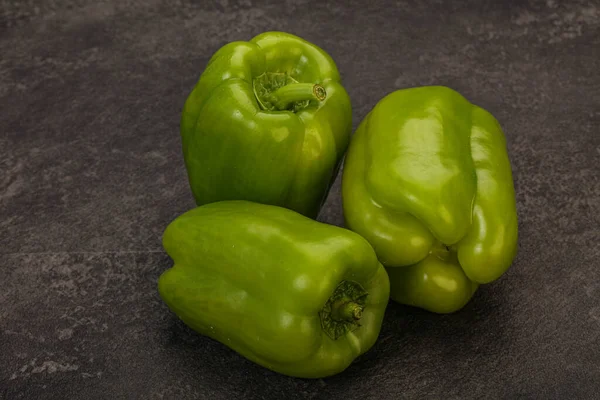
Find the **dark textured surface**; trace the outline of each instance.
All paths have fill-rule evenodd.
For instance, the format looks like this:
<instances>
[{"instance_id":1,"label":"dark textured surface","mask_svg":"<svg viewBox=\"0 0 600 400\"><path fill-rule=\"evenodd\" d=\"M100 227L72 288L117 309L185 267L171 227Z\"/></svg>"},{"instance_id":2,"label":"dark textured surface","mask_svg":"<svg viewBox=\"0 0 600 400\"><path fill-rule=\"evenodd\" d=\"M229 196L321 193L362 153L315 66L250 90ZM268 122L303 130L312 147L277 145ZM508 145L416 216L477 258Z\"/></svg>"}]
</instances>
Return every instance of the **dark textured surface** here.
<instances>
[{"instance_id":1,"label":"dark textured surface","mask_svg":"<svg viewBox=\"0 0 600 400\"><path fill-rule=\"evenodd\" d=\"M277 399L490 398L600 398L600 2L582 1L443 2L439 1L353 2L329 6L320 1L289 1L273 4L255 0L213 2L118 0L18 1L0 0L0 311L0 399L220 399L243 398ZM481 289L465 309L455 315L437 316L391 303L378 344L343 374L324 380L300 380L281 376L254 365L216 342L193 333L169 313L156 294L156 279L171 263L160 247L162 229L177 215L193 206L182 162L178 132L179 113L184 100L211 54L228 41L249 39L264 30L286 30L321 45L336 60L354 105L354 127L380 97L398 88L429 84L449 85L496 115L505 129L515 180L520 221L520 251L511 270L502 279ZM338 178L320 219L342 225Z\"/></svg>"}]
</instances>

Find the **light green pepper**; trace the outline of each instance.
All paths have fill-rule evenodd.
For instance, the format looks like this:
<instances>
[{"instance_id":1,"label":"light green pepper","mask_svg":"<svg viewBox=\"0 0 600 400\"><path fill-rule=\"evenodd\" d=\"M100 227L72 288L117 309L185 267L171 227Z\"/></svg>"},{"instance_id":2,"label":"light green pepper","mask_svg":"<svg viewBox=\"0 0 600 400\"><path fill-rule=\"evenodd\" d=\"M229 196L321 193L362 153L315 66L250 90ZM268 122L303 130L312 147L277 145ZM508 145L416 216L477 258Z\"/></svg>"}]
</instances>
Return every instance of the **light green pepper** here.
<instances>
[{"instance_id":1,"label":"light green pepper","mask_svg":"<svg viewBox=\"0 0 600 400\"><path fill-rule=\"evenodd\" d=\"M389 300L389 280L373 249L365 239L348 230L312 220L288 209L244 201L223 201L202 206L184 213L168 225L163 237L164 248L174 261L174 266L161 275L158 285L161 298L185 323L198 332L218 340L252 361L277 372L297 377L316 378L337 374L347 368L355 359L373 346L379 334L385 310Z\"/></svg>"},{"instance_id":2,"label":"light green pepper","mask_svg":"<svg viewBox=\"0 0 600 400\"><path fill-rule=\"evenodd\" d=\"M498 122L489 112L472 104L457 92L445 87L434 86L399 90L383 98L361 123L351 142L343 173L343 207L347 226L367 239L375 249L380 260L387 268L390 279L392 300L440 313L454 312L464 306L471 298L478 286L498 279L511 265L517 250L517 216L512 175L503 132Z\"/></svg>"}]
</instances>

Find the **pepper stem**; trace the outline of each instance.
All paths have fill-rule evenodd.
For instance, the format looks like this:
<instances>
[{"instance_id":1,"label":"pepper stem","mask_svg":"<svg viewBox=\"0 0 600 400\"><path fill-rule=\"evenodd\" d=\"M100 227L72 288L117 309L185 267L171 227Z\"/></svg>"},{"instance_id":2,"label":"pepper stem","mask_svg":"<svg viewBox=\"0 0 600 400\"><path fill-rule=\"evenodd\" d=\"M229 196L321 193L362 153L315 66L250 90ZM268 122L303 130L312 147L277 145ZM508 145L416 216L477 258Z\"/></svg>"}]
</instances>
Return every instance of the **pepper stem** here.
<instances>
[{"instance_id":1,"label":"pepper stem","mask_svg":"<svg viewBox=\"0 0 600 400\"><path fill-rule=\"evenodd\" d=\"M345 321L352 322L360 320L362 316L363 307L357 303L352 301L348 301L346 302L342 302L332 305L331 316L333 320L340 321Z\"/></svg>"},{"instance_id":2,"label":"pepper stem","mask_svg":"<svg viewBox=\"0 0 600 400\"><path fill-rule=\"evenodd\" d=\"M335 340L349 332L356 330L361 326L359 321L362 318L368 294L360 284L356 282L347 280L343 280L338 285L319 313L322 329L331 339Z\"/></svg>"},{"instance_id":3,"label":"pepper stem","mask_svg":"<svg viewBox=\"0 0 600 400\"><path fill-rule=\"evenodd\" d=\"M326 96L326 91L324 87L318 84L306 83L293 83L281 87L270 94L269 99L277 110L287 110L293 103L310 100L321 101L325 100Z\"/></svg>"}]
</instances>

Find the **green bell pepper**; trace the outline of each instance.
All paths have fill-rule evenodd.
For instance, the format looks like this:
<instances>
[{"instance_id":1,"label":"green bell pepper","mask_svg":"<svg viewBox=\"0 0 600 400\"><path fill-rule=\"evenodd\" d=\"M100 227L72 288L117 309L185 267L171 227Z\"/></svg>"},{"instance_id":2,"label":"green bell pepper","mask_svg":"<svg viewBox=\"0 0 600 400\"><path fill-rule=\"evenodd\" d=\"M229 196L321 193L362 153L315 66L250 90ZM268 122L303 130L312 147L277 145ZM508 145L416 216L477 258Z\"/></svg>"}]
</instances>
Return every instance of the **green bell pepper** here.
<instances>
[{"instance_id":1,"label":"green bell pepper","mask_svg":"<svg viewBox=\"0 0 600 400\"><path fill-rule=\"evenodd\" d=\"M173 268L166 270L159 279L158 288L162 299L181 320L196 331L219 341L250 360L274 371L291 376L310 378L324 377L343 371L359 355L370 349L378 337L389 295L389 280L372 247L358 234L342 228L317 222L288 209L244 201L223 201L202 206L187 212L175 219L163 233L163 246L174 262Z\"/></svg>"},{"instance_id":2,"label":"green bell pepper","mask_svg":"<svg viewBox=\"0 0 600 400\"><path fill-rule=\"evenodd\" d=\"M384 97L362 121L352 140L345 163L342 181L343 208L347 226L370 241L389 274L392 300L440 313L448 313L460 309L469 301L479 285L496 280L510 267L517 250L517 216L512 175L504 135L498 122L489 112L469 102L457 92L445 87L436 86L399 90Z\"/></svg>"},{"instance_id":3,"label":"green bell pepper","mask_svg":"<svg viewBox=\"0 0 600 400\"><path fill-rule=\"evenodd\" d=\"M212 57L185 103L180 124L183 155L192 192L198 205L224 200L245 200L286 207L315 219L337 174L343 156L347 148L352 128L352 113L350 100L347 93L340 83L340 76L333 59L320 48L296 36L280 32L268 32L257 36L248 42L232 42L219 49Z\"/></svg>"}]
</instances>

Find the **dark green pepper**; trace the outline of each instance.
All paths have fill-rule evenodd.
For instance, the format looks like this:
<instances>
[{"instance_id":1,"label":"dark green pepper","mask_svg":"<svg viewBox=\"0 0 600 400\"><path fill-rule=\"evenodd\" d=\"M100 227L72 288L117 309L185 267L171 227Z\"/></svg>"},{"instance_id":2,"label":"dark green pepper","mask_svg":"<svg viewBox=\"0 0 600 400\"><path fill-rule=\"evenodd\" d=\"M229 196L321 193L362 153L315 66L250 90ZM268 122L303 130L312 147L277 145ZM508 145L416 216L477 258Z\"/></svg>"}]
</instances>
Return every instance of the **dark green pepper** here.
<instances>
[{"instance_id":1,"label":"dark green pepper","mask_svg":"<svg viewBox=\"0 0 600 400\"><path fill-rule=\"evenodd\" d=\"M315 378L336 374L348 367L355 358L372 347L378 336L389 296L389 280L373 249L366 240L351 231L312 220L288 209L244 201L224 201L201 206L178 217L167 228L163 237L164 248L174 261L174 267L163 273L158 283L160 296L176 315L194 330L217 340L254 362L279 373L298 377Z\"/></svg>"},{"instance_id":2,"label":"dark green pepper","mask_svg":"<svg viewBox=\"0 0 600 400\"><path fill-rule=\"evenodd\" d=\"M198 205L224 200L246 200L289 208L312 218L316 217L339 168L351 135L352 115L350 99L341 84L337 68L330 56L317 46L291 34L279 32L266 32L247 42L235 42L225 45L213 55L185 104L181 120L181 133L184 159L192 192Z\"/></svg>"}]
</instances>

